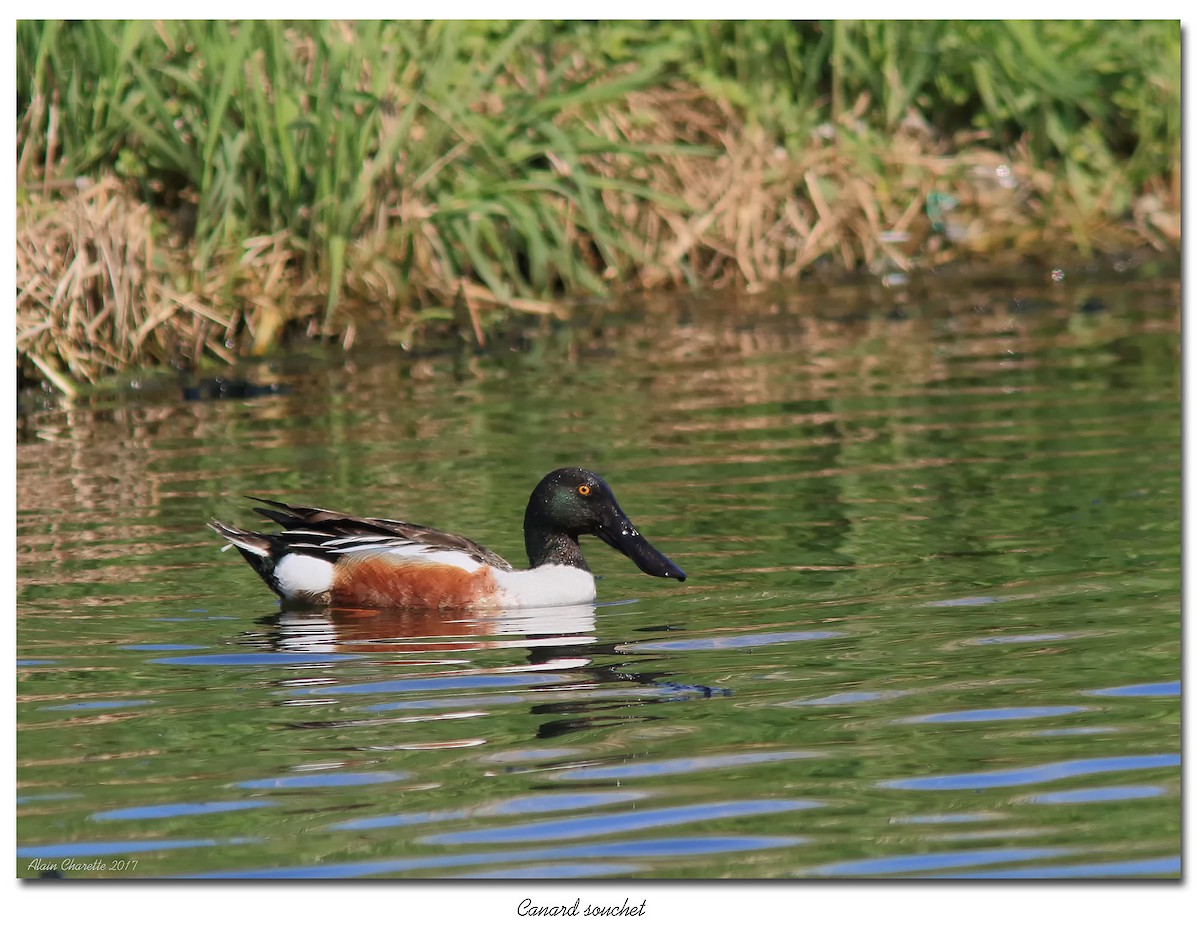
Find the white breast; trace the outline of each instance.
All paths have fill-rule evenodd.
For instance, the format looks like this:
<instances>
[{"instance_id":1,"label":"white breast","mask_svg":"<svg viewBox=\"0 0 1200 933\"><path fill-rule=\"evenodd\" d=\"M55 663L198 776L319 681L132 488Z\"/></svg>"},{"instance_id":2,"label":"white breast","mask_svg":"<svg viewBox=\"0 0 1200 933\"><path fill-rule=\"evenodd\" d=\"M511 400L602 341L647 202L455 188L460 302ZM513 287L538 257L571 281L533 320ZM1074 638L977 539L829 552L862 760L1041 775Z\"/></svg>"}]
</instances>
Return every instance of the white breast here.
<instances>
[{"instance_id":1,"label":"white breast","mask_svg":"<svg viewBox=\"0 0 1200 933\"><path fill-rule=\"evenodd\" d=\"M578 568L560 565L546 564L533 569L516 571L493 571L500 589L500 608L524 608L575 605L594 601L596 593L594 579L591 573Z\"/></svg>"}]
</instances>

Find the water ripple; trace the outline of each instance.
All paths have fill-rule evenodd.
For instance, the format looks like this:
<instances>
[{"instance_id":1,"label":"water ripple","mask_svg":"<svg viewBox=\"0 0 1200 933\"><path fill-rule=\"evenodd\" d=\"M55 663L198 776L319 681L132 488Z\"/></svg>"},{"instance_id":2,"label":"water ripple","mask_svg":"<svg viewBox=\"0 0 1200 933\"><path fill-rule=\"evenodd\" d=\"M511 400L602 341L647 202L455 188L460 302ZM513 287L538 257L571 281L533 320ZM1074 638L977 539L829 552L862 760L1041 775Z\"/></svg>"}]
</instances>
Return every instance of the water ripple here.
<instances>
[{"instance_id":1,"label":"water ripple","mask_svg":"<svg viewBox=\"0 0 1200 933\"><path fill-rule=\"evenodd\" d=\"M894 320L867 289L743 298L671 296L653 314L596 317L527 337L534 352L427 355L402 363L384 346L355 349L347 364L281 361L292 395L199 407L167 393L92 400L27 415L17 443L18 840L21 856L130 855L140 876L541 878L839 876L1109 877L1178 872L1181 779L1180 752L1179 281L1124 286L1101 318L1072 315L1074 288L1092 289L1074 273L1065 284L1011 283L1052 310L1014 317L1009 287L989 281L907 293L908 320ZM239 494L262 494L429 523L520 556L522 511L545 458L589 456L651 538L690 572L683 586L652 579L600 542L584 540L602 599L596 606L483 614L324 610L281 611L255 574L203 527L210 514L257 521ZM611 378L614 369L639 374L635 391Z\"/></svg>"},{"instance_id":2,"label":"water ripple","mask_svg":"<svg viewBox=\"0 0 1200 933\"><path fill-rule=\"evenodd\" d=\"M629 876L643 870L645 866L641 864L626 862L596 863L539 863L525 866L456 875L451 877L464 880L505 879L511 880L526 879L564 879L615 876Z\"/></svg>"},{"instance_id":3,"label":"water ripple","mask_svg":"<svg viewBox=\"0 0 1200 933\"><path fill-rule=\"evenodd\" d=\"M185 656L172 656L150 659L150 663L170 665L231 667L244 666L296 666L331 663L359 659L362 655L346 653L313 653L254 654L224 654Z\"/></svg>"},{"instance_id":4,"label":"water ripple","mask_svg":"<svg viewBox=\"0 0 1200 933\"><path fill-rule=\"evenodd\" d=\"M1078 849L1067 847L1014 847L1010 848L941 853L924 853L839 863L813 869L805 874L820 876L861 877L932 871L940 869L996 863L1044 859L1074 854Z\"/></svg>"},{"instance_id":5,"label":"water ripple","mask_svg":"<svg viewBox=\"0 0 1200 933\"><path fill-rule=\"evenodd\" d=\"M128 808L96 813L89 818L98 821L118 820L161 819L202 815L242 810L255 809L273 806L273 802L267 801L251 800L247 801L225 801L202 803L182 803Z\"/></svg>"},{"instance_id":6,"label":"water ripple","mask_svg":"<svg viewBox=\"0 0 1200 933\"><path fill-rule=\"evenodd\" d=\"M926 603L926 606L938 608L963 607L970 607L990 605L1003 601L999 598L990 596L976 596L974 597L964 597L937 601Z\"/></svg>"},{"instance_id":7,"label":"water ripple","mask_svg":"<svg viewBox=\"0 0 1200 933\"><path fill-rule=\"evenodd\" d=\"M436 677L403 679L297 689L291 692L296 695L354 695L363 694L501 688L515 689L523 687L555 683L568 683L574 678L568 674L514 674L497 675L445 675Z\"/></svg>"},{"instance_id":8,"label":"water ripple","mask_svg":"<svg viewBox=\"0 0 1200 933\"><path fill-rule=\"evenodd\" d=\"M359 773L333 771L313 774L293 775L240 782L233 786L250 789L287 789L321 787L357 786L396 782L407 778L411 775L404 772L363 772Z\"/></svg>"},{"instance_id":9,"label":"water ripple","mask_svg":"<svg viewBox=\"0 0 1200 933\"><path fill-rule=\"evenodd\" d=\"M1164 787L1148 785L1093 788L1030 795L1025 800L1032 803L1057 805L1063 804L1103 802L1152 798L1162 796L1166 792Z\"/></svg>"},{"instance_id":10,"label":"water ripple","mask_svg":"<svg viewBox=\"0 0 1200 933\"><path fill-rule=\"evenodd\" d=\"M112 709L142 706L154 704L153 700L98 700L96 701L86 701L69 704L39 707L39 709L46 711L78 711Z\"/></svg>"},{"instance_id":11,"label":"water ripple","mask_svg":"<svg viewBox=\"0 0 1200 933\"><path fill-rule=\"evenodd\" d=\"M813 699L788 701L777 704L783 707L814 706L829 706L848 705L894 699L909 695L914 691L908 690L889 690L885 691L856 691L840 693Z\"/></svg>"},{"instance_id":12,"label":"water ripple","mask_svg":"<svg viewBox=\"0 0 1200 933\"><path fill-rule=\"evenodd\" d=\"M990 821L1000 818L998 814L984 812L982 813L955 813L915 815L892 817L889 822L900 824L947 824Z\"/></svg>"},{"instance_id":13,"label":"water ripple","mask_svg":"<svg viewBox=\"0 0 1200 933\"><path fill-rule=\"evenodd\" d=\"M1072 760L1030 767L919 778L900 779L878 782L880 787L908 790L967 790L1014 786L1058 780L1084 775L1140 769L1178 767L1182 759L1176 753Z\"/></svg>"},{"instance_id":14,"label":"water ripple","mask_svg":"<svg viewBox=\"0 0 1200 933\"><path fill-rule=\"evenodd\" d=\"M762 814L779 813L822 806L819 802L803 800L745 800L634 811L479 830L472 830L425 837L422 841L429 844L442 845L518 843L538 842L604 835L665 827L700 821Z\"/></svg>"},{"instance_id":15,"label":"water ripple","mask_svg":"<svg viewBox=\"0 0 1200 933\"><path fill-rule=\"evenodd\" d=\"M1016 869L971 873L937 874L925 877L948 879L1031 879L1064 879L1109 877L1114 878L1144 876L1177 876L1181 871L1181 859L1177 856L1162 857L1118 862L1070 865L1041 866L1036 868Z\"/></svg>"},{"instance_id":16,"label":"water ripple","mask_svg":"<svg viewBox=\"0 0 1200 933\"><path fill-rule=\"evenodd\" d=\"M1082 691L1088 695L1114 697L1179 697L1181 693L1181 681L1177 681L1137 684L1118 687L1089 690Z\"/></svg>"},{"instance_id":17,"label":"water ripple","mask_svg":"<svg viewBox=\"0 0 1200 933\"><path fill-rule=\"evenodd\" d=\"M1044 642L1054 642L1085 637L1080 633L1063 632L1059 633L1032 633L990 636L968 639L963 643L978 645L1011 644L1037 643Z\"/></svg>"},{"instance_id":18,"label":"water ripple","mask_svg":"<svg viewBox=\"0 0 1200 933\"><path fill-rule=\"evenodd\" d=\"M468 809L407 813L353 819L330 825L329 830L364 830L415 825L483 817L532 814L583 809L629 802L646 798L648 791L624 791L527 795L492 802Z\"/></svg>"},{"instance_id":19,"label":"water ripple","mask_svg":"<svg viewBox=\"0 0 1200 933\"><path fill-rule=\"evenodd\" d=\"M483 695L475 694L463 696L440 697L372 704L360 708L365 712L382 712L409 709L413 710L426 709L451 709L472 706L498 706L527 703L530 699L524 694L494 693Z\"/></svg>"},{"instance_id":20,"label":"water ripple","mask_svg":"<svg viewBox=\"0 0 1200 933\"><path fill-rule=\"evenodd\" d=\"M788 836L732 836L700 837L673 837L558 848L492 852L465 853L460 855L436 856L247 870L229 870L181 876L190 878L227 879L290 879L351 878L471 865L513 862L562 862L573 859L702 857L709 855L758 851L804 844L804 839Z\"/></svg>"},{"instance_id":21,"label":"water ripple","mask_svg":"<svg viewBox=\"0 0 1200 933\"><path fill-rule=\"evenodd\" d=\"M901 723L946 723L999 721L1051 717L1088 711L1089 707L1079 706L1047 706L1043 707L1019 707L969 710L926 714L895 720Z\"/></svg>"},{"instance_id":22,"label":"water ripple","mask_svg":"<svg viewBox=\"0 0 1200 933\"><path fill-rule=\"evenodd\" d=\"M257 843L262 840L255 838L231 838L227 839L182 839L97 841L25 846L17 848L17 856L21 858L34 858L53 859L74 857L78 858L109 855L129 855L145 852Z\"/></svg>"},{"instance_id":23,"label":"water ripple","mask_svg":"<svg viewBox=\"0 0 1200 933\"><path fill-rule=\"evenodd\" d=\"M839 637L844 637L845 633L833 631L795 631L775 633L753 633L736 636L718 636L706 638L651 642L641 642L619 646L619 650L624 652L677 651L703 651L750 648L792 642L816 640Z\"/></svg>"},{"instance_id":24,"label":"water ripple","mask_svg":"<svg viewBox=\"0 0 1200 933\"><path fill-rule=\"evenodd\" d=\"M735 768L743 765L796 759L821 757L819 753L806 751L774 751L693 757L636 762L619 765L587 765L557 772L549 776L553 780L573 781L614 780L644 777L657 777L718 769Z\"/></svg>"},{"instance_id":25,"label":"water ripple","mask_svg":"<svg viewBox=\"0 0 1200 933\"><path fill-rule=\"evenodd\" d=\"M162 644L149 644L127 645L119 646L119 650L132 651L170 651L193 650L200 650L205 649L206 645L185 643L166 643Z\"/></svg>"}]
</instances>

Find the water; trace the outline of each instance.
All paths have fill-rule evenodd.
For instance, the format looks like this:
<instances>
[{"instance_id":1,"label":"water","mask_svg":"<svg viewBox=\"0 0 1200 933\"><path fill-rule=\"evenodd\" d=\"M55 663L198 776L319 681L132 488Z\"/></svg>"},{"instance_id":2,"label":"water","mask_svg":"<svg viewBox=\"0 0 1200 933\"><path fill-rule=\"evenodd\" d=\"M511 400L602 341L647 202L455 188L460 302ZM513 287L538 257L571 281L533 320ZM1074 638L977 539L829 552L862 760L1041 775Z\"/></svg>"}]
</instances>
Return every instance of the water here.
<instances>
[{"instance_id":1,"label":"water","mask_svg":"<svg viewBox=\"0 0 1200 933\"><path fill-rule=\"evenodd\" d=\"M755 300L679 299L651 310L540 327L533 335L416 360L376 348L343 367L296 359L244 372L259 393L154 390L25 417L17 446L18 877L55 865L68 876L584 878L625 877L1160 877L1180 874L1180 298L1177 283L1126 281L1045 286L972 278L894 296L849 288ZM465 620L425 613L284 613L245 564L203 526L208 517L254 523L244 493L424 522L469 535L516 561L522 558L521 517L530 488L550 467L585 464L605 476L642 532L690 574L685 584L648 578L597 540L584 545L600 580L598 605Z\"/></svg>"}]
</instances>

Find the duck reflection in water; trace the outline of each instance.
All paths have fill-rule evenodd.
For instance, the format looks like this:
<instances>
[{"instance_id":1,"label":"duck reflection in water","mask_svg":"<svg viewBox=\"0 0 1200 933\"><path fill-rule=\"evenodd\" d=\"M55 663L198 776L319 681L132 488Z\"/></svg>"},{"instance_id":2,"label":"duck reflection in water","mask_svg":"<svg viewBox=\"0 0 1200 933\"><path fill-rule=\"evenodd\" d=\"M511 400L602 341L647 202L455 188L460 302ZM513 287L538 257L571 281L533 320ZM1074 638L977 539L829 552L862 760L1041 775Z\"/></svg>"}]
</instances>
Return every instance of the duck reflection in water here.
<instances>
[{"instance_id":1,"label":"duck reflection in water","mask_svg":"<svg viewBox=\"0 0 1200 933\"><path fill-rule=\"evenodd\" d=\"M262 618L267 638L276 651L298 654L366 654L389 665L421 668L422 691L438 692L437 678L446 677L446 689L457 688L456 677L508 677L530 706L529 713L539 716L571 714L571 718L539 722L536 736L544 738L584 729L660 719L646 711L647 705L729 695L725 689L677 683L670 671L645 669L652 656L641 654L633 671L622 643L601 643L596 634L596 606L586 605L510 610L465 618L461 610L379 610L319 609L280 612ZM468 652L510 650L518 647L527 651L524 663L478 666L470 664ZM292 724L299 728L343 727L346 719ZM546 682L530 683L530 675L545 674ZM355 720L354 725L369 725L371 720ZM332 676L348 669L338 666ZM341 685L353 690L353 682Z\"/></svg>"}]
</instances>

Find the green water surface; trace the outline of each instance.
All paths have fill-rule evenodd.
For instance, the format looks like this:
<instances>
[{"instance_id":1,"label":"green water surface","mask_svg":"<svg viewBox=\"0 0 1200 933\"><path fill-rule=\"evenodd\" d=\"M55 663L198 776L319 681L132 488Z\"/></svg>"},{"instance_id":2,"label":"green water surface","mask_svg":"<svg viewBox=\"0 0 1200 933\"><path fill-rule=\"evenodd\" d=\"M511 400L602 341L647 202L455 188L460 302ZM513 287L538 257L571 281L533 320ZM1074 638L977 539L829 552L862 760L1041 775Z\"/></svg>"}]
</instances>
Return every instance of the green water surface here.
<instances>
[{"instance_id":1,"label":"green water surface","mask_svg":"<svg viewBox=\"0 0 1200 933\"><path fill-rule=\"evenodd\" d=\"M355 351L345 365L294 358L239 373L266 394L194 399L164 388L26 416L17 448L17 876L55 865L69 876L705 878L1178 876L1180 868L1180 383L1178 283L1131 280L1043 286L981 279L896 297L854 287L739 301L716 295L536 327L532 333L418 359L383 346ZM598 605L476 618L406 613L284 613L243 561L203 526L209 517L259 527L243 493L428 524L467 535L520 563L524 500L545 471L574 463L601 472L645 535L689 573L685 584L649 578L594 538L583 546L600 580Z\"/></svg>"}]
</instances>

